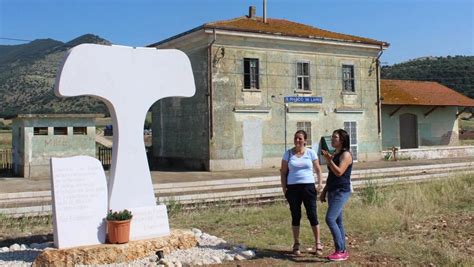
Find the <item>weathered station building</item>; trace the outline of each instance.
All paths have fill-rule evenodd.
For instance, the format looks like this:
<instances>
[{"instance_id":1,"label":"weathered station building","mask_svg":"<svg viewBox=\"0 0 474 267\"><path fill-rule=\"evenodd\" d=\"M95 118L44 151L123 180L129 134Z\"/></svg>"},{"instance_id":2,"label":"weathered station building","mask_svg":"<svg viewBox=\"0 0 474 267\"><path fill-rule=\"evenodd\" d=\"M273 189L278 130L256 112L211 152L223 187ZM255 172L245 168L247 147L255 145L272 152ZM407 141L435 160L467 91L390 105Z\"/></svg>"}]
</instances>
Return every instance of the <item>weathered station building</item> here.
<instances>
[{"instance_id":1,"label":"weathered station building","mask_svg":"<svg viewBox=\"0 0 474 267\"><path fill-rule=\"evenodd\" d=\"M388 48L388 43L367 38L333 32L286 20L255 16L255 8L251 7L248 15L229 20L209 23L151 45L160 49L180 49L188 55L192 64L197 91L193 98L162 99L153 106L153 154L159 161L206 170L224 170L258 168L279 166L285 147L290 148L293 144L293 133L300 128L308 132L310 145L317 146L320 137L330 135L334 129L345 128L351 135L351 148L355 158L362 161L377 160L381 158L381 118L380 87L378 59L384 49Z\"/></svg>"},{"instance_id":2,"label":"weathered station building","mask_svg":"<svg viewBox=\"0 0 474 267\"><path fill-rule=\"evenodd\" d=\"M15 175L26 178L50 178L50 157L66 157L78 155L96 156L95 131L95 119L99 115L91 114L20 114L12 119L12 140L13 170Z\"/></svg>"},{"instance_id":3,"label":"weathered station building","mask_svg":"<svg viewBox=\"0 0 474 267\"><path fill-rule=\"evenodd\" d=\"M474 100L436 82L397 80L383 80L381 82L382 108L382 141L383 149L394 147L402 149L412 149L409 153L411 158L416 158L417 150L422 151L422 158L428 158L463 156L474 156L474 147L457 147L459 143L459 131L458 118L463 108L474 107Z\"/></svg>"}]
</instances>

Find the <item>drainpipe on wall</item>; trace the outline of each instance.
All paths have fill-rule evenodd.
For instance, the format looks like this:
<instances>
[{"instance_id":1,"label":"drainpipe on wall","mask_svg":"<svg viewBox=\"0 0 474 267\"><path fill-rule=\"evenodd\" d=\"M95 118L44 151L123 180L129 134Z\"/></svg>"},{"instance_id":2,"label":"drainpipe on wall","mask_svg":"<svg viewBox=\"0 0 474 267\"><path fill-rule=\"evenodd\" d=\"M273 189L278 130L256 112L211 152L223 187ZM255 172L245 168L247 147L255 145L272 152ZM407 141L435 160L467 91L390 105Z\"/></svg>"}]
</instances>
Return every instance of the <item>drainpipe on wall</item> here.
<instances>
[{"instance_id":1,"label":"drainpipe on wall","mask_svg":"<svg viewBox=\"0 0 474 267\"><path fill-rule=\"evenodd\" d=\"M380 70L379 72L380 64L380 58L383 53L383 48L381 45L381 49L379 53L379 54L376 59L376 74L377 94L377 117L378 133L380 137L381 131L381 102L380 83Z\"/></svg>"},{"instance_id":2,"label":"drainpipe on wall","mask_svg":"<svg viewBox=\"0 0 474 267\"><path fill-rule=\"evenodd\" d=\"M216 40L216 31L217 30L213 29L213 38L212 42L208 45L208 99L209 121L209 141L213 139L214 133L213 134L214 129L213 128L214 123L213 108L213 92L212 71L212 47ZM210 158L210 149L209 151L209 160Z\"/></svg>"}]
</instances>

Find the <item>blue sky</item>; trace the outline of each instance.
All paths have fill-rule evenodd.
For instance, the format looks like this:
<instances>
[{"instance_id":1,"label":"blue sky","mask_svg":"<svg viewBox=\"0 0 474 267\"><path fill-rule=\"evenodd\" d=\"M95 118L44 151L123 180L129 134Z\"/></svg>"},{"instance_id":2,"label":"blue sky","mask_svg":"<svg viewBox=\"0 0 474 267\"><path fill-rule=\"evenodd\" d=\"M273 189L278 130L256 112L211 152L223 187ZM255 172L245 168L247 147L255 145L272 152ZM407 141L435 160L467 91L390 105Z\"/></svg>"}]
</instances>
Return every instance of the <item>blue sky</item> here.
<instances>
[{"instance_id":1,"label":"blue sky","mask_svg":"<svg viewBox=\"0 0 474 267\"><path fill-rule=\"evenodd\" d=\"M86 33L93 33L116 44L132 46L144 46L188 30L208 22L224 20L246 15L251 4L257 7L257 15L262 16L262 0L0 0L0 38L11 38L27 40L50 38L66 42ZM382 60L385 64L392 64L423 56L474 55L474 0L267 0L267 13L269 18L282 18L328 30L376 39L391 43L390 48L383 53ZM23 42L0 39L0 44L20 44Z\"/></svg>"}]
</instances>

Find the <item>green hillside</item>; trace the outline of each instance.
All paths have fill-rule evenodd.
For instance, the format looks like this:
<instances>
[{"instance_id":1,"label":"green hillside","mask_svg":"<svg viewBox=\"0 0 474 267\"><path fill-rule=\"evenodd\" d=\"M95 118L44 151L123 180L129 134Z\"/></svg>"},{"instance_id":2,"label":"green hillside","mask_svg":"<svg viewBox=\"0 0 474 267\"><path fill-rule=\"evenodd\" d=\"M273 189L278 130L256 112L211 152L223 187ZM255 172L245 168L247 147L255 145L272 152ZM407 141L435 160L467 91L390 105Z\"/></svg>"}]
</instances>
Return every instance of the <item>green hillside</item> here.
<instances>
[{"instance_id":1,"label":"green hillside","mask_svg":"<svg viewBox=\"0 0 474 267\"><path fill-rule=\"evenodd\" d=\"M449 56L447 57L427 57L409 61L391 66L383 66L381 72L382 79L420 80L421 81L436 81L469 97L474 98L474 56Z\"/></svg>"},{"instance_id":2,"label":"green hillside","mask_svg":"<svg viewBox=\"0 0 474 267\"><path fill-rule=\"evenodd\" d=\"M6 117L24 113L108 113L104 104L98 100L88 97L59 98L55 96L53 91L54 81L59 65L68 49L82 43L110 44L110 42L92 34L87 34L65 43L50 39L36 40L26 44L16 45L0 45L0 117ZM381 75L383 79L394 79L436 81L474 99L474 56L449 56L447 57L427 57L389 66L382 66Z\"/></svg>"},{"instance_id":3,"label":"green hillside","mask_svg":"<svg viewBox=\"0 0 474 267\"><path fill-rule=\"evenodd\" d=\"M97 100L87 97L58 98L54 94L53 89L55 77L60 63L62 61L66 51L73 46L84 43L110 44L110 42L94 35L86 34L66 43L50 39L36 40L26 44L16 45L0 45L0 117L14 116L18 114L33 113L106 113L107 109L103 103Z\"/></svg>"}]
</instances>

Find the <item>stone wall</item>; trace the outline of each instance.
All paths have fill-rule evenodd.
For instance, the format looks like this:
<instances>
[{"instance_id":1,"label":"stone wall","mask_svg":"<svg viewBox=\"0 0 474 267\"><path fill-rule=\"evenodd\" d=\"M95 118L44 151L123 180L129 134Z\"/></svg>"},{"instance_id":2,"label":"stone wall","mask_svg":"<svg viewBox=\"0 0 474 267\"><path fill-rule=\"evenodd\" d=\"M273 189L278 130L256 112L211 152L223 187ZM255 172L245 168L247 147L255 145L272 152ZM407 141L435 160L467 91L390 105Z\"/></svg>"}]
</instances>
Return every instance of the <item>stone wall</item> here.
<instances>
[{"instance_id":1,"label":"stone wall","mask_svg":"<svg viewBox=\"0 0 474 267\"><path fill-rule=\"evenodd\" d=\"M431 147L424 147L416 149L401 149L397 150L396 154L398 159L402 160L419 159L433 159L446 158L469 157L474 157L474 146L435 146ZM382 156L384 157L392 153L389 149L382 151Z\"/></svg>"},{"instance_id":2,"label":"stone wall","mask_svg":"<svg viewBox=\"0 0 474 267\"><path fill-rule=\"evenodd\" d=\"M205 170L209 169L209 132L208 83L207 68L208 64L207 59L207 40L198 39L187 43L180 43L179 49L185 52L188 56L191 62L196 86L196 93L193 97L187 98L167 98L160 100L152 106L152 111L153 147L154 165L187 167L192 169Z\"/></svg>"}]
</instances>

